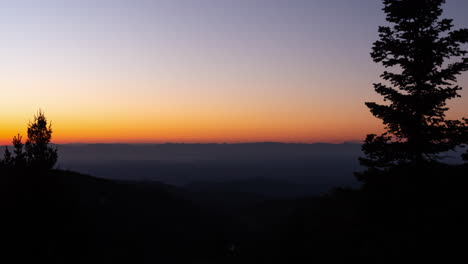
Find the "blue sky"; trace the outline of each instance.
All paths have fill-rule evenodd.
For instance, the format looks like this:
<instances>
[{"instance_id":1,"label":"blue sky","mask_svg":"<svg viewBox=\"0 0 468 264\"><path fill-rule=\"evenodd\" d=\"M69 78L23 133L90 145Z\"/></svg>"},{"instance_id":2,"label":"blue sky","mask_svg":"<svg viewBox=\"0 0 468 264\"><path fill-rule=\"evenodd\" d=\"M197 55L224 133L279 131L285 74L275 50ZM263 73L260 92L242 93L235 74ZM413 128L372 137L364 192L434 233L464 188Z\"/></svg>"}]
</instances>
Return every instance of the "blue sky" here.
<instances>
[{"instance_id":1,"label":"blue sky","mask_svg":"<svg viewBox=\"0 0 468 264\"><path fill-rule=\"evenodd\" d=\"M371 84L378 81L382 68L371 61L369 54L372 44L377 38L377 27L385 22L380 0L230 0L132 0L34 1L16 0L0 2L0 70L3 76L0 82L3 96L10 99L0 105L0 117L8 129L0 133L0 137L11 133L18 124L12 120L26 121L39 107L45 109L63 132L59 137L77 141L91 140L93 134L105 134L106 126L127 135L121 139L132 140L127 127L116 124L118 114L124 123L130 124L148 140L185 141L210 140L202 136L188 136L192 132L212 136L214 140L245 141L255 133L254 140L303 141L334 141L360 139L370 130L377 130L382 126L368 112L362 102L379 98L373 91ZM468 27L468 1L449 0L445 7L445 16L455 19L455 25ZM88 125L103 128L80 131L85 137L72 136L78 128L70 125L70 119L84 120L83 115L93 116ZM465 98L452 104L456 117L466 114L466 91ZM148 118L139 121L134 118L142 113ZM461 84L467 83L466 74L461 77ZM201 122L206 129L195 128ZM213 136L223 133L230 136ZM95 140L104 140L97 135Z\"/></svg>"}]
</instances>

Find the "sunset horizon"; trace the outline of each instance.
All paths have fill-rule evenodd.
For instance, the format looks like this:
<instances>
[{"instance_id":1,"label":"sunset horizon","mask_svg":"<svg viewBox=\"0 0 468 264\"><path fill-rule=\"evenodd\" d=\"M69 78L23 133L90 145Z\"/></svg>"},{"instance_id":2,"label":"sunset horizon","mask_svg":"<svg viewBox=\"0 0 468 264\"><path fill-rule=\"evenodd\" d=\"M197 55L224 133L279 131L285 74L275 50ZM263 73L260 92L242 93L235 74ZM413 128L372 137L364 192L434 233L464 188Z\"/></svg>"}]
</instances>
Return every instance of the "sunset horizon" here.
<instances>
[{"instance_id":1,"label":"sunset horizon","mask_svg":"<svg viewBox=\"0 0 468 264\"><path fill-rule=\"evenodd\" d=\"M0 263L103 264L187 263L223 264L370 263L468 263L465 244L461 243L468 235L468 0L5 0L0 2L0 181L1 242Z\"/></svg>"},{"instance_id":2,"label":"sunset horizon","mask_svg":"<svg viewBox=\"0 0 468 264\"><path fill-rule=\"evenodd\" d=\"M385 23L380 1L366 1L359 6L343 0L281 3L261 0L235 2L204 0L197 5L181 1L84 1L62 3L52 0L42 1L40 5L27 0L0 4L0 26L8 36L0 49L2 77L0 81L3 101L0 105L0 145L9 144L14 134L25 134L26 124L40 108L53 123L55 143L138 142L247 142L268 141L291 142L328 142L363 141L367 133L381 133L384 129L382 122L370 114L364 102L382 100L373 92L372 83L378 82L382 67L374 64L368 53L377 36L377 25ZM448 1L443 16L453 17L457 29L468 25L468 20L459 5L468 7L468 3ZM458 119L468 112L468 89L461 91L462 97L449 101L449 116ZM460 87L468 87L468 76L465 72L458 80Z\"/></svg>"}]
</instances>

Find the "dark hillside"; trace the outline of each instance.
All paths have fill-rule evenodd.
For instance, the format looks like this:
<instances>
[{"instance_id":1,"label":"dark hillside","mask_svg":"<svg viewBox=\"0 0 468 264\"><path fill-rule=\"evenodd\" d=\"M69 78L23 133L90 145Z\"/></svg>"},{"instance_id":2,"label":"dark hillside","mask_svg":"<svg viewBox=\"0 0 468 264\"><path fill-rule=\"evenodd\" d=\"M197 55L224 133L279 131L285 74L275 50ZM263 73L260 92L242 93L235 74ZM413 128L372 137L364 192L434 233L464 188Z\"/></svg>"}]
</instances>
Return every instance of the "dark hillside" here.
<instances>
[{"instance_id":1,"label":"dark hillside","mask_svg":"<svg viewBox=\"0 0 468 264\"><path fill-rule=\"evenodd\" d=\"M338 263L353 260L363 263L394 263L401 259L424 260L437 259L441 261L458 258L466 259L463 239L468 233L468 207L466 167L441 167L425 168L401 168L359 189L338 189L318 197L288 198L270 198L246 192L219 191L200 189L187 190L154 182L128 182L99 179L77 173L57 170L46 173L1 174L0 201L2 216L2 241L7 246L2 248L2 258L13 257L14 261L4 263L22 263L41 261L48 263L303 263L303 259Z\"/></svg>"},{"instance_id":2,"label":"dark hillside","mask_svg":"<svg viewBox=\"0 0 468 264\"><path fill-rule=\"evenodd\" d=\"M231 235L223 232L227 230L233 234L236 230L235 225L215 214L206 211L177 195L171 187L156 183L133 183L104 180L66 171L54 171L39 175L25 173L12 175L7 173L3 175L0 193L2 215L8 232L2 234L2 239L8 247L6 251L19 262L43 260L47 263L145 263L163 260L170 261L212 261L226 257L230 245L235 242ZM228 229L221 225L230 225Z\"/></svg>"}]
</instances>

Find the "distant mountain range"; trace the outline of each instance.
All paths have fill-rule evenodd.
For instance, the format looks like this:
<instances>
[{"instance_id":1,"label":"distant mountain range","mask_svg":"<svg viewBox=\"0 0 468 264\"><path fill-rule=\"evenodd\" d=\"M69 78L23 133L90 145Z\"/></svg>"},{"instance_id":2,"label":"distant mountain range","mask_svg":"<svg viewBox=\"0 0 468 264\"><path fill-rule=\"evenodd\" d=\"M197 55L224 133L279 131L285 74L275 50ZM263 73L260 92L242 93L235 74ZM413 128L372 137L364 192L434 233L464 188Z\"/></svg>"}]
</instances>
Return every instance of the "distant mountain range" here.
<instances>
[{"instance_id":1,"label":"distant mountain range","mask_svg":"<svg viewBox=\"0 0 468 264\"><path fill-rule=\"evenodd\" d=\"M360 170L358 158L361 154L360 145L355 143L333 144L320 143L316 144L297 144L266 142L260 143L230 144L71 144L59 145L59 168L72 170L97 176L103 178L111 179L145 181L156 181L203 190L212 189L229 191L252 192L262 195L281 196L297 196L322 193L334 187L343 186L356 186L358 183L353 176L353 172Z\"/></svg>"},{"instance_id":2,"label":"distant mountain range","mask_svg":"<svg viewBox=\"0 0 468 264\"><path fill-rule=\"evenodd\" d=\"M259 143L223 144L194 144L178 143L156 144L70 144L58 145L59 153L59 159L58 168L75 171L96 176L101 178L123 180L161 182L191 189L202 190L252 192L258 195L289 197L293 196L314 195L326 192L335 187L352 187L360 185L352 173L362 170L357 158L363 155L358 143L329 144L325 143L305 144L265 142ZM459 153L448 153L447 162L460 162Z\"/></svg>"}]
</instances>

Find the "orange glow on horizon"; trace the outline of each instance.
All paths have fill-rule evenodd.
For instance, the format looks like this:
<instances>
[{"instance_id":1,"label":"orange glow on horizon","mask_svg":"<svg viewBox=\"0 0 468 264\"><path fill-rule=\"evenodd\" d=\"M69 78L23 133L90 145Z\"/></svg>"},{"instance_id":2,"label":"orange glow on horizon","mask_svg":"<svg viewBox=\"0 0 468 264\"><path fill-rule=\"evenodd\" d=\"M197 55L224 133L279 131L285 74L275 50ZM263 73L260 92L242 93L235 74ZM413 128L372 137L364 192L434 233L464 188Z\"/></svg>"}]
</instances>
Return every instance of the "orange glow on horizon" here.
<instances>
[{"instance_id":1,"label":"orange glow on horizon","mask_svg":"<svg viewBox=\"0 0 468 264\"><path fill-rule=\"evenodd\" d=\"M13 136L20 132L25 137L28 122L40 108L52 123L54 143L80 143L247 142L325 142L362 141L368 133L383 133L382 121L371 115L364 102L382 102L382 97L375 93L372 84L383 81L380 77L385 68L371 59L372 43L378 39L377 26L386 22L379 1L370 1L365 5L357 5L351 1L329 1L272 1L266 5L260 1L207 1L202 5L180 4L184 1L136 1L25 1L6 1L2 23L4 40L0 48L1 61L0 145L10 144ZM468 115L468 71L458 77L458 85L465 88L449 106L454 120ZM466 28L468 21L460 0L446 5L447 17L453 17L457 27Z\"/></svg>"},{"instance_id":2,"label":"orange glow on horizon","mask_svg":"<svg viewBox=\"0 0 468 264\"><path fill-rule=\"evenodd\" d=\"M340 143L346 141L359 141L363 139L366 133L378 132L379 120L366 119L359 124L351 119L341 119L324 117L309 120L309 116L282 116L277 113L274 120L258 113L244 114L237 116L226 116L213 114L197 115L176 115L163 118L123 115L95 116L85 114L66 117L66 114L51 113L45 112L47 118L52 121L53 135L52 142L57 144L74 143L214 143L269 142L313 143L317 142ZM28 119L24 118L10 118L7 122L3 121L3 125L0 130L0 145L10 144L12 136L19 133L25 136Z\"/></svg>"}]
</instances>

